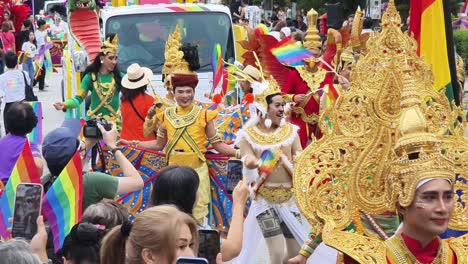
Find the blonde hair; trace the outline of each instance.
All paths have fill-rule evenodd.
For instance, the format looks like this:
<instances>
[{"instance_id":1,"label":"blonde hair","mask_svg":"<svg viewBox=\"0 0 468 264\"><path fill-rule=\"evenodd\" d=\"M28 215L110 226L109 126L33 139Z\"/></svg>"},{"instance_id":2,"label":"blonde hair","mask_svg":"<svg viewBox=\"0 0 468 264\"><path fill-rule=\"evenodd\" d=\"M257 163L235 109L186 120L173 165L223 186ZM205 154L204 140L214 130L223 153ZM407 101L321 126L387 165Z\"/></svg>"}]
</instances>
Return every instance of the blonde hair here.
<instances>
[{"instance_id":1,"label":"blonde hair","mask_svg":"<svg viewBox=\"0 0 468 264\"><path fill-rule=\"evenodd\" d=\"M101 264L137 264L144 263L141 252L145 248L150 249L154 254L158 254L166 258L168 263L173 263L176 257L175 255L181 227L187 224L191 232L194 244L192 248L196 254L198 250L198 242L199 240L197 222L190 216L180 211L176 207L164 205L149 208L138 215L133 223L128 236L121 230L122 225L114 227L104 238L101 248Z\"/></svg>"}]
</instances>

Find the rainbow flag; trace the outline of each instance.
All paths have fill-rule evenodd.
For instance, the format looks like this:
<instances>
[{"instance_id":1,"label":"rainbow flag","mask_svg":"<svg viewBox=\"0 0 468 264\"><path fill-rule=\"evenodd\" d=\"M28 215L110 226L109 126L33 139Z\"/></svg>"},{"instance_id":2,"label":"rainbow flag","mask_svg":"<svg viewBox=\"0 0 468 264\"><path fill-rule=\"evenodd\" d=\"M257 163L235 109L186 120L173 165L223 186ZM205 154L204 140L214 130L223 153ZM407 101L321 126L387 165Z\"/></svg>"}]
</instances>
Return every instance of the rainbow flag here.
<instances>
[{"instance_id":1,"label":"rainbow flag","mask_svg":"<svg viewBox=\"0 0 468 264\"><path fill-rule=\"evenodd\" d=\"M10 237L10 235L7 231L7 228L11 227L11 224L7 220L13 216L15 198L16 194L16 188L19 183L41 183L39 173L34 161L30 146L28 141L25 141L25 144L21 153L19 156L15 166L7 183L4 191L0 199L0 236L4 238Z\"/></svg>"},{"instance_id":2,"label":"rainbow flag","mask_svg":"<svg viewBox=\"0 0 468 264\"><path fill-rule=\"evenodd\" d=\"M213 90L215 90L221 82L223 74L223 60L221 50L221 46L218 42L214 47L212 57L212 63L211 61L213 72Z\"/></svg>"},{"instance_id":3,"label":"rainbow flag","mask_svg":"<svg viewBox=\"0 0 468 264\"><path fill-rule=\"evenodd\" d=\"M81 159L78 152L77 152L57 178L47 192L44 199L43 206L43 214L48 221L52 232L55 251L59 250L62 246L65 238L70 232L72 227L80 221L82 213L83 185L82 184L82 166Z\"/></svg>"},{"instance_id":4,"label":"rainbow flag","mask_svg":"<svg viewBox=\"0 0 468 264\"><path fill-rule=\"evenodd\" d=\"M237 96L238 98L239 94L235 93L236 84L236 80L234 76L233 75L234 70L235 72L235 67L233 66L229 66L228 68L223 70L223 82L222 89L224 97L225 103L228 106L233 106L239 104Z\"/></svg>"},{"instance_id":5,"label":"rainbow flag","mask_svg":"<svg viewBox=\"0 0 468 264\"><path fill-rule=\"evenodd\" d=\"M42 103L40 102L34 101L36 102L29 102L29 103L32 107L33 108L38 120L38 122L35 128L27 136L30 142L35 144L40 145L42 144L43 136L42 131L43 133L43 127L42 118L43 120L42 111Z\"/></svg>"},{"instance_id":6,"label":"rainbow flag","mask_svg":"<svg viewBox=\"0 0 468 264\"><path fill-rule=\"evenodd\" d=\"M434 75L434 89L438 91L446 87L446 95L450 101L455 100L456 104L460 105L460 100L458 93L460 90L456 77L456 71L453 42L453 38L450 17L450 10L448 6L448 1L440 0L410 0L410 31L414 36L418 43L418 53L432 68Z\"/></svg>"},{"instance_id":7,"label":"rainbow flag","mask_svg":"<svg viewBox=\"0 0 468 264\"><path fill-rule=\"evenodd\" d=\"M303 60L315 55L311 51L303 47L303 46L290 38L283 41L279 42L277 46L271 49L272 54L277 58L280 63L290 66L299 66L304 64Z\"/></svg>"}]
</instances>

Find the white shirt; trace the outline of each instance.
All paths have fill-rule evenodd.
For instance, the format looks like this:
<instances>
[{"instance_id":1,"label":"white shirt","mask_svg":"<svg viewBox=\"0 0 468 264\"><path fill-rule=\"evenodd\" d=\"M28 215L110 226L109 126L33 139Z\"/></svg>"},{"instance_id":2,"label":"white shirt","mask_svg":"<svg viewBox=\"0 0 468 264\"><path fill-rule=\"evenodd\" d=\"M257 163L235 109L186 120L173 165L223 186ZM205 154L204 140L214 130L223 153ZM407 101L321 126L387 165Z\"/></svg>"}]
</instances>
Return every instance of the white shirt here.
<instances>
[{"instance_id":1,"label":"white shirt","mask_svg":"<svg viewBox=\"0 0 468 264\"><path fill-rule=\"evenodd\" d=\"M32 43L28 41L26 42L24 42L22 46L22 51L26 53L28 53L28 58L34 58L37 52L37 50L36 46Z\"/></svg>"},{"instance_id":2,"label":"white shirt","mask_svg":"<svg viewBox=\"0 0 468 264\"><path fill-rule=\"evenodd\" d=\"M8 69L4 74L0 75L0 90L4 95L5 99L5 103L19 102L25 99L25 86L23 73L29 85L30 83L29 77L26 72L16 69L12 70Z\"/></svg>"},{"instance_id":3,"label":"white shirt","mask_svg":"<svg viewBox=\"0 0 468 264\"><path fill-rule=\"evenodd\" d=\"M258 26L257 25L261 22L261 9L257 6L248 6L247 5L245 15L246 13L246 18L247 18L249 22L249 26L254 29Z\"/></svg>"},{"instance_id":4,"label":"white shirt","mask_svg":"<svg viewBox=\"0 0 468 264\"><path fill-rule=\"evenodd\" d=\"M35 33L35 38L37 43L37 47L39 50L41 46L45 45L46 41L47 33L47 31L45 30L41 32L40 30L36 30Z\"/></svg>"}]
</instances>

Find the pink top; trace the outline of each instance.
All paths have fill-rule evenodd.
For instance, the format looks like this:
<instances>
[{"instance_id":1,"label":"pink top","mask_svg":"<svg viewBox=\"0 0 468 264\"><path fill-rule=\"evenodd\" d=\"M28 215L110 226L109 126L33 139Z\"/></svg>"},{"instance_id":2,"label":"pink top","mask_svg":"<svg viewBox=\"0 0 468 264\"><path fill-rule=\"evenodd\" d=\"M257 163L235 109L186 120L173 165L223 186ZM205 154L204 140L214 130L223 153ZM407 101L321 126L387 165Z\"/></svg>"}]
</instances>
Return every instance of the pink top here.
<instances>
[{"instance_id":1,"label":"pink top","mask_svg":"<svg viewBox=\"0 0 468 264\"><path fill-rule=\"evenodd\" d=\"M10 51L14 50L12 48L15 44L15 38L13 33L11 32L1 32L0 35L0 37L3 43L4 49L5 51L12 50Z\"/></svg>"}]
</instances>

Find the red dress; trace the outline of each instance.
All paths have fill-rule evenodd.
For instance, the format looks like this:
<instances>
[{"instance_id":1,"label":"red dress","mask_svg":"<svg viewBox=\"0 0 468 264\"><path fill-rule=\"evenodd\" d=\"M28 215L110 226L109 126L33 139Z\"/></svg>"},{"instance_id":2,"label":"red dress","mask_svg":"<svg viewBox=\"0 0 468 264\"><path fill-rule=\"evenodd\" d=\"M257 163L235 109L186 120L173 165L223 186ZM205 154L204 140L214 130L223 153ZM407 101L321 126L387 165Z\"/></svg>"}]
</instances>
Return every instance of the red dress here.
<instances>
[{"instance_id":1,"label":"red dress","mask_svg":"<svg viewBox=\"0 0 468 264\"><path fill-rule=\"evenodd\" d=\"M147 94L141 94L132 100L132 102L139 115L143 118L143 120L139 117L128 100L122 100L120 110L121 108L122 122L121 138L127 140L137 140L141 141L157 139L153 134L149 138L144 137L143 127L144 123L144 119L154 102L154 98Z\"/></svg>"},{"instance_id":2,"label":"red dress","mask_svg":"<svg viewBox=\"0 0 468 264\"><path fill-rule=\"evenodd\" d=\"M308 94L312 89L316 89L320 87L320 85L317 87L308 87L307 83L303 80L297 70L292 70L289 74L287 81L282 88L283 93L291 95ZM321 135L318 129L317 124L313 124L307 123L303 120L303 116L294 111L293 111L290 119L291 123L295 124L300 128L299 135L302 147L305 148L311 138L311 135L315 135L318 139ZM313 94L303 108L305 113L308 115L314 114L317 115L319 114L319 98L317 94ZM301 105L296 103L294 107L298 107Z\"/></svg>"}]
</instances>

